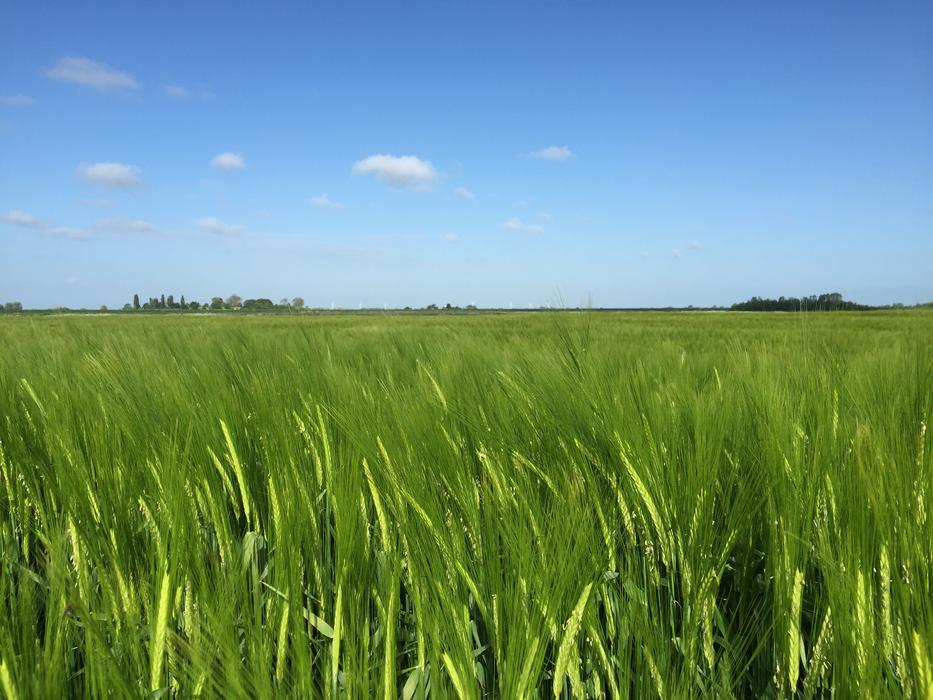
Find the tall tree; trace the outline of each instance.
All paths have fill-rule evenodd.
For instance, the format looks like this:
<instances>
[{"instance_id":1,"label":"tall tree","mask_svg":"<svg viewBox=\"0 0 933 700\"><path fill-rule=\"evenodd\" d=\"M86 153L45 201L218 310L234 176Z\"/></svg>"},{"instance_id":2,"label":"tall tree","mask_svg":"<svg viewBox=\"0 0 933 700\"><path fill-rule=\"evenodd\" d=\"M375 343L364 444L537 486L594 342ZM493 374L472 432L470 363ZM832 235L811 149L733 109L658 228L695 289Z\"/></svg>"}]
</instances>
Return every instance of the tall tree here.
<instances>
[{"instance_id":1,"label":"tall tree","mask_svg":"<svg viewBox=\"0 0 933 700\"><path fill-rule=\"evenodd\" d=\"M133 298L132 306L134 310L139 310L140 308L139 295L134 293Z\"/></svg>"},{"instance_id":2,"label":"tall tree","mask_svg":"<svg viewBox=\"0 0 933 700\"><path fill-rule=\"evenodd\" d=\"M298 309L302 309L305 303L303 298L299 297L293 298L291 303L294 308Z\"/></svg>"}]
</instances>

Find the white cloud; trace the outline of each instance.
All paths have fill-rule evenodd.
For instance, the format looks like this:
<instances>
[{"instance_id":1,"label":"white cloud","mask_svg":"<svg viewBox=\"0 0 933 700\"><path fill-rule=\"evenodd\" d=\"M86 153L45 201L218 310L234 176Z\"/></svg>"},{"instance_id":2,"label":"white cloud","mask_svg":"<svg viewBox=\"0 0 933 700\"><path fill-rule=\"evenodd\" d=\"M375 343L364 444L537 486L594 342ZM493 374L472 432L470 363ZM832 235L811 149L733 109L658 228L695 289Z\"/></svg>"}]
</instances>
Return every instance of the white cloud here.
<instances>
[{"instance_id":1,"label":"white cloud","mask_svg":"<svg viewBox=\"0 0 933 700\"><path fill-rule=\"evenodd\" d=\"M528 155L533 158L554 161L563 161L568 160L574 157L573 153L567 146L550 146L531 153Z\"/></svg>"},{"instance_id":2,"label":"white cloud","mask_svg":"<svg viewBox=\"0 0 933 700\"><path fill-rule=\"evenodd\" d=\"M355 175L371 174L391 187L398 189L409 189L419 191L429 190L437 182L438 174L431 163L414 156L396 156L380 154L376 154L359 161L353 167L351 172Z\"/></svg>"},{"instance_id":3,"label":"white cloud","mask_svg":"<svg viewBox=\"0 0 933 700\"><path fill-rule=\"evenodd\" d=\"M20 227L37 229L44 228L44 224L37 219L32 215L26 212L19 210L11 210L4 214L0 218L5 223Z\"/></svg>"},{"instance_id":4,"label":"white cloud","mask_svg":"<svg viewBox=\"0 0 933 700\"><path fill-rule=\"evenodd\" d=\"M41 220L26 212L19 210L11 210L0 217L0 221L11 225L36 231L42 234L55 237L59 237L77 240L82 240L89 237L83 230L57 226L50 222Z\"/></svg>"},{"instance_id":5,"label":"white cloud","mask_svg":"<svg viewBox=\"0 0 933 700\"><path fill-rule=\"evenodd\" d=\"M516 232L528 234L538 234L543 233L544 229L539 225L525 223L516 217L511 217L501 224L501 227L506 230Z\"/></svg>"},{"instance_id":6,"label":"white cloud","mask_svg":"<svg viewBox=\"0 0 933 700\"><path fill-rule=\"evenodd\" d=\"M309 201L314 206L320 208L340 209L345 206L341 203L330 199L326 193L318 196L311 197Z\"/></svg>"},{"instance_id":7,"label":"white cloud","mask_svg":"<svg viewBox=\"0 0 933 700\"><path fill-rule=\"evenodd\" d=\"M246 166L243 158L240 154L229 152L225 152L215 156L212 160L211 163L214 168L225 171L243 170Z\"/></svg>"},{"instance_id":8,"label":"white cloud","mask_svg":"<svg viewBox=\"0 0 933 700\"><path fill-rule=\"evenodd\" d=\"M159 232L159 228L154 224L141 220L117 219L110 219L98 222L95 227L96 231L121 235L138 236L152 235Z\"/></svg>"},{"instance_id":9,"label":"white cloud","mask_svg":"<svg viewBox=\"0 0 933 700\"><path fill-rule=\"evenodd\" d=\"M460 236L455 233L447 233L443 235L445 240L451 243L458 243L460 240Z\"/></svg>"},{"instance_id":10,"label":"white cloud","mask_svg":"<svg viewBox=\"0 0 933 700\"><path fill-rule=\"evenodd\" d=\"M702 250L703 246L702 242L701 242L697 240L693 240L689 245L690 249L696 251Z\"/></svg>"},{"instance_id":11,"label":"white cloud","mask_svg":"<svg viewBox=\"0 0 933 700\"><path fill-rule=\"evenodd\" d=\"M105 64L84 57L68 57L62 59L54 66L45 71L45 75L51 79L74 83L94 88L101 91L113 89L135 89L139 85L132 75L117 70Z\"/></svg>"},{"instance_id":12,"label":"white cloud","mask_svg":"<svg viewBox=\"0 0 933 700\"><path fill-rule=\"evenodd\" d=\"M77 174L84 180L105 186L123 189L131 189L141 184L139 168L131 165L109 162L104 162L87 165L79 165Z\"/></svg>"},{"instance_id":13,"label":"white cloud","mask_svg":"<svg viewBox=\"0 0 933 700\"><path fill-rule=\"evenodd\" d=\"M24 95L7 95L5 96L0 96L0 105L11 107L29 107L35 104L35 100L31 97Z\"/></svg>"},{"instance_id":14,"label":"white cloud","mask_svg":"<svg viewBox=\"0 0 933 700\"><path fill-rule=\"evenodd\" d=\"M475 200L475 195L472 191L465 187L460 186L455 189L455 194L461 198L470 201Z\"/></svg>"},{"instance_id":15,"label":"white cloud","mask_svg":"<svg viewBox=\"0 0 933 700\"><path fill-rule=\"evenodd\" d=\"M172 98L183 99L189 97L191 94L188 89L177 85L166 84L161 87L164 94Z\"/></svg>"},{"instance_id":16,"label":"white cloud","mask_svg":"<svg viewBox=\"0 0 933 700\"><path fill-rule=\"evenodd\" d=\"M214 217L203 217L195 221L196 225L203 231L210 234L220 236L231 236L239 234L243 231L243 227L226 224L222 221Z\"/></svg>"},{"instance_id":17,"label":"white cloud","mask_svg":"<svg viewBox=\"0 0 933 700\"><path fill-rule=\"evenodd\" d=\"M80 229L58 225L54 222L40 219L26 212L18 210L12 210L0 216L0 221L12 225L32 230L44 235L75 240L85 240L91 238L93 234L112 234L130 236L144 236L157 234L161 231L156 225L142 220L124 219L111 219L100 221L88 229Z\"/></svg>"}]
</instances>

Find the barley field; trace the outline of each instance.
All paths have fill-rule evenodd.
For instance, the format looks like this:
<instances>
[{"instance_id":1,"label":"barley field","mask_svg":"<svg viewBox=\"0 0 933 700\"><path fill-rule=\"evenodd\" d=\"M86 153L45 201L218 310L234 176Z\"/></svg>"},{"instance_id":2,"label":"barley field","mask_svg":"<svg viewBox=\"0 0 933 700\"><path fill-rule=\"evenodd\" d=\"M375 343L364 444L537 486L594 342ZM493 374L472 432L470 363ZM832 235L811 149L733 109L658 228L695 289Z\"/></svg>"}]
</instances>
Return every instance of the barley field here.
<instances>
[{"instance_id":1,"label":"barley field","mask_svg":"<svg viewBox=\"0 0 933 700\"><path fill-rule=\"evenodd\" d=\"M933 697L933 446L928 425L933 413L933 312L817 314L652 314L576 313L411 317L23 316L0 318L0 695L9 698L112 697L490 698Z\"/></svg>"}]
</instances>

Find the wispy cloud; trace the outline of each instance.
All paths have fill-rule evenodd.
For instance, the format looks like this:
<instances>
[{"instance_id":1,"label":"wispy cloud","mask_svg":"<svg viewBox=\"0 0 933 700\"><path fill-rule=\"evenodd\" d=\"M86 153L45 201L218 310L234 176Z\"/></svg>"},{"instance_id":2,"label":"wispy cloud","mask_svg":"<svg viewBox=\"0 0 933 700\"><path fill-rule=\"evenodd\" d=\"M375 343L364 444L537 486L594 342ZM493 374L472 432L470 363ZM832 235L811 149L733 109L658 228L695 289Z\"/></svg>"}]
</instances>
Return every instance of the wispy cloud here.
<instances>
[{"instance_id":1,"label":"wispy cloud","mask_svg":"<svg viewBox=\"0 0 933 700\"><path fill-rule=\"evenodd\" d=\"M167 96L178 99L184 99L191 96L191 92L186 88L178 85L166 84L162 86L163 93Z\"/></svg>"},{"instance_id":2,"label":"wispy cloud","mask_svg":"<svg viewBox=\"0 0 933 700\"><path fill-rule=\"evenodd\" d=\"M0 216L0 221L15 226L27 228L41 228L42 224L38 219L31 214L20 210L11 210Z\"/></svg>"},{"instance_id":3,"label":"wispy cloud","mask_svg":"<svg viewBox=\"0 0 933 700\"><path fill-rule=\"evenodd\" d=\"M39 219L31 214L20 210L11 210L0 217L0 222L14 226L31 230L48 236L64 238L75 240L82 240L88 238L86 232L72 228L59 226L52 222Z\"/></svg>"},{"instance_id":4,"label":"wispy cloud","mask_svg":"<svg viewBox=\"0 0 933 700\"><path fill-rule=\"evenodd\" d=\"M4 106L22 108L33 106L35 102L34 98L24 95L0 95L0 106Z\"/></svg>"},{"instance_id":5,"label":"wispy cloud","mask_svg":"<svg viewBox=\"0 0 933 700\"><path fill-rule=\"evenodd\" d=\"M129 236L146 236L156 234L160 232L159 227L149 222L141 220L125 219L109 219L98 222L93 229L98 232Z\"/></svg>"},{"instance_id":6,"label":"wispy cloud","mask_svg":"<svg viewBox=\"0 0 933 700\"><path fill-rule=\"evenodd\" d=\"M45 236L78 240L86 240L104 235L114 235L130 237L142 237L158 235L163 233L159 227L147 221L136 219L107 219L99 221L88 228L77 228L59 225L54 221L41 219L21 210L12 210L0 216L0 222L34 231Z\"/></svg>"},{"instance_id":7,"label":"wispy cloud","mask_svg":"<svg viewBox=\"0 0 933 700\"><path fill-rule=\"evenodd\" d=\"M458 243L460 240L460 236L455 233L446 233L443 237L447 242L452 243Z\"/></svg>"},{"instance_id":8,"label":"wispy cloud","mask_svg":"<svg viewBox=\"0 0 933 700\"><path fill-rule=\"evenodd\" d=\"M84 57L67 57L61 59L57 64L45 71L46 78L73 83L93 88L101 91L125 89L134 89L138 87L136 79L128 73L120 71L100 62Z\"/></svg>"},{"instance_id":9,"label":"wispy cloud","mask_svg":"<svg viewBox=\"0 0 933 700\"><path fill-rule=\"evenodd\" d=\"M224 171L231 171L242 170L246 168L245 160L239 153L225 152L217 155L212 159L211 163L214 168Z\"/></svg>"},{"instance_id":10,"label":"wispy cloud","mask_svg":"<svg viewBox=\"0 0 933 700\"><path fill-rule=\"evenodd\" d=\"M438 174L431 163L414 156L396 156L381 154L376 154L359 161L353 167L351 172L355 175L362 175L371 174L392 188L422 191L431 189L438 179Z\"/></svg>"},{"instance_id":11,"label":"wispy cloud","mask_svg":"<svg viewBox=\"0 0 933 700\"><path fill-rule=\"evenodd\" d=\"M83 180L104 186L120 189L131 189L141 185L140 170L137 166L111 162L102 162L89 165L83 164L78 167L77 173Z\"/></svg>"},{"instance_id":12,"label":"wispy cloud","mask_svg":"<svg viewBox=\"0 0 933 700\"><path fill-rule=\"evenodd\" d=\"M57 237L65 238L71 240L87 240L91 237L85 230L68 227L55 226L47 230L47 234Z\"/></svg>"},{"instance_id":13,"label":"wispy cloud","mask_svg":"<svg viewBox=\"0 0 933 700\"><path fill-rule=\"evenodd\" d=\"M509 231L535 235L543 233L544 230L542 226L535 224L526 223L517 217L511 217L501 224L502 228Z\"/></svg>"},{"instance_id":14,"label":"wispy cloud","mask_svg":"<svg viewBox=\"0 0 933 700\"><path fill-rule=\"evenodd\" d=\"M344 208L344 204L330 199L327 193L311 197L309 201L314 206L319 208L340 209Z\"/></svg>"},{"instance_id":15,"label":"wispy cloud","mask_svg":"<svg viewBox=\"0 0 933 700\"><path fill-rule=\"evenodd\" d=\"M689 253L697 253L703 250L703 243L697 240L693 240L684 247L680 247L672 249L672 256L676 259L680 259Z\"/></svg>"},{"instance_id":16,"label":"wispy cloud","mask_svg":"<svg viewBox=\"0 0 933 700\"><path fill-rule=\"evenodd\" d=\"M528 155L533 158L552 161L565 161L573 158L574 154L567 146L551 146L532 152Z\"/></svg>"},{"instance_id":17,"label":"wispy cloud","mask_svg":"<svg viewBox=\"0 0 933 700\"><path fill-rule=\"evenodd\" d=\"M460 186L454 190L455 194L462 199L466 200L471 201L475 200L476 196L472 191L465 187Z\"/></svg>"},{"instance_id":18,"label":"wispy cloud","mask_svg":"<svg viewBox=\"0 0 933 700\"><path fill-rule=\"evenodd\" d=\"M219 219L214 217L204 217L196 220L195 223L200 230L206 233L218 236L234 236L243 232L244 228L241 226L230 225L225 223Z\"/></svg>"}]
</instances>

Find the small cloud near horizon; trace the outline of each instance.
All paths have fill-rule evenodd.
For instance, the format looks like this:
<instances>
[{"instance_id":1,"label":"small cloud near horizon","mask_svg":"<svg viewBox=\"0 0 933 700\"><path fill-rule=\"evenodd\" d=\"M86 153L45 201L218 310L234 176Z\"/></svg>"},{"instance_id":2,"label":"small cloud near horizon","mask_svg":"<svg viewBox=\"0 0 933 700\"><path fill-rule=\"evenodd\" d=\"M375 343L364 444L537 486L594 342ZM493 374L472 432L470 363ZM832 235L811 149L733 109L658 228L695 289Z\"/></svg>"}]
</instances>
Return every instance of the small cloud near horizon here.
<instances>
[{"instance_id":1,"label":"small cloud near horizon","mask_svg":"<svg viewBox=\"0 0 933 700\"><path fill-rule=\"evenodd\" d=\"M160 232L159 227L149 222L141 220L123 219L109 219L98 222L93 229L98 232L133 236L153 235Z\"/></svg>"},{"instance_id":2,"label":"small cloud near horizon","mask_svg":"<svg viewBox=\"0 0 933 700\"><path fill-rule=\"evenodd\" d=\"M11 210L0 217L0 221L10 225L35 231L45 235L76 240L83 240L89 237L85 232L78 229L58 226L51 222L41 220L31 214L21 210Z\"/></svg>"},{"instance_id":3,"label":"small cloud near horizon","mask_svg":"<svg viewBox=\"0 0 933 700\"><path fill-rule=\"evenodd\" d=\"M0 217L3 222L12 225L27 228L41 228L42 224L35 216L23 211L14 209L7 212Z\"/></svg>"},{"instance_id":4,"label":"small cloud near horizon","mask_svg":"<svg viewBox=\"0 0 933 700\"><path fill-rule=\"evenodd\" d=\"M201 231L218 236L234 236L244 231L242 226L229 225L217 218L213 217L203 217L196 220L195 223Z\"/></svg>"}]
</instances>

